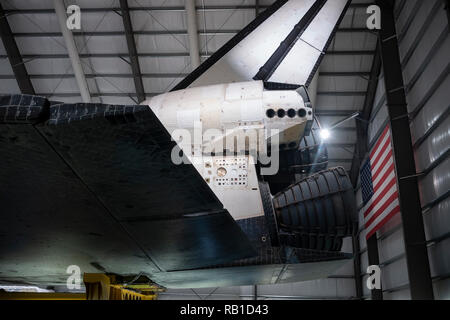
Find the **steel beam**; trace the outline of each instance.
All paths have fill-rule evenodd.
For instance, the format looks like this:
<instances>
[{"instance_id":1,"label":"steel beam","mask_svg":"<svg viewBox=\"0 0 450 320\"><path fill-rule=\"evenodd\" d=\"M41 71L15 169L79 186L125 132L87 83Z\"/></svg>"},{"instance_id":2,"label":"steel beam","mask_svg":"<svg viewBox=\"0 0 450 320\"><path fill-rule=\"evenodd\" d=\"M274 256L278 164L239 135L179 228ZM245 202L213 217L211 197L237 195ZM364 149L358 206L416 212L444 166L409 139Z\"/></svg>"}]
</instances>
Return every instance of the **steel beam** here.
<instances>
[{"instance_id":1,"label":"steel beam","mask_svg":"<svg viewBox=\"0 0 450 320\"><path fill-rule=\"evenodd\" d=\"M349 116L354 113L358 111L359 110L351 109L346 110L342 109L337 109L335 110L315 110L314 114L318 116L333 117L345 117Z\"/></svg>"},{"instance_id":2,"label":"steel beam","mask_svg":"<svg viewBox=\"0 0 450 320\"><path fill-rule=\"evenodd\" d=\"M375 265L378 266L380 265L378 249L378 240L376 236L377 235L375 235L370 238L367 241L368 262L369 266ZM375 289L371 291L371 296L372 300L383 300L383 290L382 288L380 289Z\"/></svg>"},{"instance_id":3,"label":"steel beam","mask_svg":"<svg viewBox=\"0 0 450 320\"><path fill-rule=\"evenodd\" d=\"M76 31L72 33L74 37L105 37L122 36L126 34L125 32L121 31ZM174 35L189 35L189 30L151 30L135 31L134 35L147 36ZM62 33L58 32L20 32L12 34L17 38L40 37L46 38L57 37L63 37ZM240 29L210 29L208 30L197 30L195 34L202 35L209 35L214 36L220 34L229 35L234 35L241 31ZM347 33L356 32L354 33L363 32L358 28L353 29L349 28L344 29L337 29L336 33Z\"/></svg>"},{"instance_id":4,"label":"steel beam","mask_svg":"<svg viewBox=\"0 0 450 320\"><path fill-rule=\"evenodd\" d=\"M60 27L66 46L71 62L72 66L83 102L87 103L91 102L91 97L89 91L88 86L81 63L75 43L73 36L72 31L67 28L66 23L67 18L66 11L63 1L57 0L53 1L55 11Z\"/></svg>"},{"instance_id":5,"label":"steel beam","mask_svg":"<svg viewBox=\"0 0 450 320\"><path fill-rule=\"evenodd\" d=\"M373 107L375 100L375 98L381 66L381 57L378 45L374 57L372 67L370 72L368 85L363 109L360 114L359 118L356 122L356 128L358 141L353 160L350 178L354 187L356 187L357 181L359 176L360 166L368 150L368 126Z\"/></svg>"},{"instance_id":6,"label":"steel beam","mask_svg":"<svg viewBox=\"0 0 450 320\"><path fill-rule=\"evenodd\" d=\"M363 296L363 287L361 273L361 259L359 254L360 250L359 237L360 236L359 231L356 235L352 236L352 245L353 257L354 275L355 287L356 297L361 300Z\"/></svg>"},{"instance_id":7,"label":"steel beam","mask_svg":"<svg viewBox=\"0 0 450 320\"><path fill-rule=\"evenodd\" d=\"M32 84L22 58L11 29L7 20L7 16L0 3L0 35L10 63L16 80L19 87L21 91L21 93L34 95L35 91Z\"/></svg>"},{"instance_id":8,"label":"steel beam","mask_svg":"<svg viewBox=\"0 0 450 320\"><path fill-rule=\"evenodd\" d=\"M185 57L189 56L189 52L157 52L153 53L138 53L139 57L149 58L168 57ZM128 53L82 53L84 54L79 54L80 58L120 58L128 56ZM22 56L22 58L27 60L30 59L60 59L69 58L68 54L27 54ZM374 51L327 51L326 54L327 56L336 55L374 55ZM208 56L204 51L199 54L203 57L207 57L215 52L209 52ZM0 55L0 59L7 58L7 55ZM368 75L368 73L364 73L363 75Z\"/></svg>"},{"instance_id":9,"label":"steel beam","mask_svg":"<svg viewBox=\"0 0 450 320\"><path fill-rule=\"evenodd\" d=\"M348 97L349 96L366 96L366 92L364 91L321 91L317 92L317 95L328 96L339 96L344 97L344 96Z\"/></svg>"},{"instance_id":10,"label":"steel beam","mask_svg":"<svg viewBox=\"0 0 450 320\"><path fill-rule=\"evenodd\" d=\"M370 72L358 71L359 72L353 71L348 71L346 72L320 72L320 76L325 76L344 77L366 77L370 76Z\"/></svg>"},{"instance_id":11,"label":"steel beam","mask_svg":"<svg viewBox=\"0 0 450 320\"><path fill-rule=\"evenodd\" d=\"M359 119L356 122L357 142L352 162L350 173L350 178L355 189L356 188L361 164L368 150L368 125L374 102L381 66L381 57L377 46L374 56L372 67L369 76L368 85L363 109L360 113ZM362 299L363 293L362 286L363 286L361 274L361 264L360 255L356 254L354 258L355 282L357 297ZM369 265L378 265L379 257L376 237L371 237L375 239L375 244L372 240L368 241L368 249ZM354 252L360 252L359 238L360 234L358 232L358 235L354 237L352 243ZM382 300L382 290L372 290L372 300Z\"/></svg>"},{"instance_id":12,"label":"steel beam","mask_svg":"<svg viewBox=\"0 0 450 320\"><path fill-rule=\"evenodd\" d=\"M402 217L405 248L411 295L412 299L418 299L422 300L434 298L433 289L425 237L421 204L418 186L410 128L404 83L403 79L394 14L394 0L376 0L377 5L381 7L381 19L382 27L379 33L379 38L384 74L384 80L386 91L386 97L392 136L394 155L397 172L400 203Z\"/></svg>"},{"instance_id":13,"label":"steel beam","mask_svg":"<svg viewBox=\"0 0 450 320\"><path fill-rule=\"evenodd\" d=\"M196 9L199 10L213 11L230 10L255 10L257 6L253 5L209 5L207 6L197 6ZM163 11L172 12L177 11L181 12L186 9L182 6L138 6L134 7L129 7L130 11L141 11L145 12L156 11ZM6 11L7 14L42 14L53 13L53 9L11 9ZM114 7L110 8L104 7L93 7L89 8L83 8L83 12L89 13L115 11L120 11L120 8ZM361 9L365 9L372 3L353 3L355 4L350 4L350 8ZM271 5L259 5L260 12L264 9L266 9Z\"/></svg>"},{"instance_id":14,"label":"steel beam","mask_svg":"<svg viewBox=\"0 0 450 320\"><path fill-rule=\"evenodd\" d=\"M195 4L195 0L186 0L185 3L187 22L187 29L189 44L189 51L191 62L191 70L195 70L200 64L200 54L198 34L197 24L197 20Z\"/></svg>"},{"instance_id":15,"label":"steel beam","mask_svg":"<svg viewBox=\"0 0 450 320\"><path fill-rule=\"evenodd\" d=\"M128 50L128 55L130 60L130 64L132 71L136 93L138 102L141 103L146 99L145 91L142 79L142 76L140 68L138 55L135 42L129 10L127 0L120 0L121 15L122 17L124 27Z\"/></svg>"}]
</instances>

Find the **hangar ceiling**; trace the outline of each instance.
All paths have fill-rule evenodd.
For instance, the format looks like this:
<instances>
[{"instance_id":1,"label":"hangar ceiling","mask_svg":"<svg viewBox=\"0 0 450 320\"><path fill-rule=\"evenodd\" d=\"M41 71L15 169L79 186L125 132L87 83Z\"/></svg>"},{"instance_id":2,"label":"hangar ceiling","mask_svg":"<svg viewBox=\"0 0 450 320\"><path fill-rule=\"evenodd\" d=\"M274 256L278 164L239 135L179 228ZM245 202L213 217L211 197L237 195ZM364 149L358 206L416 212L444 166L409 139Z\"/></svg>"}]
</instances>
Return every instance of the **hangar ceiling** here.
<instances>
[{"instance_id":1,"label":"hangar ceiling","mask_svg":"<svg viewBox=\"0 0 450 320\"><path fill-rule=\"evenodd\" d=\"M376 47L377 35L366 28L366 7L374 1L366 0L353 0L319 69L316 110L316 114L323 126L331 125L358 111L363 110ZM78 4L81 9L81 30L73 33L93 102L116 104L135 104L138 100L129 53L119 0L66 0L65 5ZM52 100L67 102L78 102L82 100L54 9L52 0L4 0L2 5L35 92ZM169 90L191 71L189 52L189 44L184 0L128 0L129 13L133 30L144 90L147 98ZM260 0L198 0L196 9L201 61L205 60L274 1ZM350 171L356 142L356 120L352 119L334 130L328 142L330 166L342 166ZM0 43L0 94L21 92L2 43Z\"/></svg>"}]
</instances>

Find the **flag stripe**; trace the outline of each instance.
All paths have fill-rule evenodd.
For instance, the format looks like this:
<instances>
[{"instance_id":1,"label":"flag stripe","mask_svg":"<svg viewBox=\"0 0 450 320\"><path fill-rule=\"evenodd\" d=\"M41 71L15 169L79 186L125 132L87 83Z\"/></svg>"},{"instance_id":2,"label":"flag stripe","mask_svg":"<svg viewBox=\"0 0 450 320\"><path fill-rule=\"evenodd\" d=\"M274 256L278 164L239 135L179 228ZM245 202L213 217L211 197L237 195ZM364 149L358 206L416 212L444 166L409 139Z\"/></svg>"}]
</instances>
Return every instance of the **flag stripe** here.
<instances>
[{"instance_id":1,"label":"flag stripe","mask_svg":"<svg viewBox=\"0 0 450 320\"><path fill-rule=\"evenodd\" d=\"M376 195L374 200L373 200L371 205L364 214L364 215L366 219L370 218L371 213L375 210L376 211L379 207L383 205L383 200L386 196L389 197L393 192L397 191L396 185L396 181L395 176L393 176L390 181L386 181L388 182L386 188L383 188L380 192L380 193Z\"/></svg>"},{"instance_id":2,"label":"flag stripe","mask_svg":"<svg viewBox=\"0 0 450 320\"><path fill-rule=\"evenodd\" d=\"M384 137L384 141L381 145L379 150L374 154L374 157L371 157L371 163L373 164L373 168L379 162L380 158L384 158L383 155L385 155L385 154L387 150L391 150L390 145L391 141L389 136Z\"/></svg>"},{"instance_id":3,"label":"flag stripe","mask_svg":"<svg viewBox=\"0 0 450 320\"><path fill-rule=\"evenodd\" d=\"M380 162L379 162L374 166L372 171L373 179L374 180L376 179L379 173L380 169L381 168L386 165L389 160L390 159L391 159L393 154L392 151L392 150L387 149L383 154L383 156Z\"/></svg>"},{"instance_id":4,"label":"flag stripe","mask_svg":"<svg viewBox=\"0 0 450 320\"><path fill-rule=\"evenodd\" d=\"M376 211L373 211L373 215L372 213L370 218L368 215L366 225L369 225L373 223L375 219L376 219L381 215L382 215L385 210L387 210L388 206L389 206L395 201L398 199L398 193L396 189L395 188L391 195L387 198L385 200L381 207Z\"/></svg>"},{"instance_id":5,"label":"flag stripe","mask_svg":"<svg viewBox=\"0 0 450 320\"><path fill-rule=\"evenodd\" d=\"M374 159L373 158L375 157L377 150L381 150L379 148L383 141L388 135L389 131L389 126L387 126L385 130L383 132L381 136L370 154L370 158Z\"/></svg>"},{"instance_id":6,"label":"flag stripe","mask_svg":"<svg viewBox=\"0 0 450 320\"><path fill-rule=\"evenodd\" d=\"M386 127L376 142L374 148L371 150L369 159L361 168L361 186L364 204L363 209L366 232L366 239L370 238L374 234L390 219L396 214L400 212L399 196L395 171L395 165L393 151L391 144L390 126Z\"/></svg>"},{"instance_id":7,"label":"flag stripe","mask_svg":"<svg viewBox=\"0 0 450 320\"><path fill-rule=\"evenodd\" d=\"M369 233L371 229L379 224L379 222L383 220L385 216L386 216L399 205L399 203L398 199L394 201L388 206L387 206L386 210L369 224L366 224L367 233L368 231Z\"/></svg>"},{"instance_id":8,"label":"flag stripe","mask_svg":"<svg viewBox=\"0 0 450 320\"><path fill-rule=\"evenodd\" d=\"M392 163L388 168L386 165L387 170L385 170L386 172L380 178L380 175L376 181L374 181L374 191L377 192L382 186L384 182L388 179L390 175L393 175L395 179L394 166L393 161L392 159Z\"/></svg>"},{"instance_id":9,"label":"flag stripe","mask_svg":"<svg viewBox=\"0 0 450 320\"><path fill-rule=\"evenodd\" d=\"M384 225L393 217L397 214L400 213L400 206L397 206L383 219L375 226L371 229L371 231L367 233L366 238L367 239L368 239L377 231Z\"/></svg>"},{"instance_id":10,"label":"flag stripe","mask_svg":"<svg viewBox=\"0 0 450 320\"><path fill-rule=\"evenodd\" d=\"M365 204L364 211L365 213L371 210L373 206L372 204L375 203L378 198L378 197L383 190L384 189L386 188L387 184L391 182L395 176L395 173L391 172L390 171L388 178L384 181L383 181L381 186L375 191L374 192L370 200L366 205Z\"/></svg>"}]
</instances>

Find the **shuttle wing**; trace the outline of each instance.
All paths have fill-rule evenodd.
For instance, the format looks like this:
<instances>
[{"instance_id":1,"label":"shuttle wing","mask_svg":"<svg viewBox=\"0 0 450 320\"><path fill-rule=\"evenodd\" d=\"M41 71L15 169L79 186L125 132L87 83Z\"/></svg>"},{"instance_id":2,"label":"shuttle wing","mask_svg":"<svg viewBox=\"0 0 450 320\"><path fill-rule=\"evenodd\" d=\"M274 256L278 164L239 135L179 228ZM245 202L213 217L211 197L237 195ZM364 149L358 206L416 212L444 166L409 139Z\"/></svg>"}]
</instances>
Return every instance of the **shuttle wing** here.
<instances>
[{"instance_id":1,"label":"shuttle wing","mask_svg":"<svg viewBox=\"0 0 450 320\"><path fill-rule=\"evenodd\" d=\"M176 144L148 106L129 106L94 104L51 104L45 98L25 95L0 96L0 148L3 158L0 168L0 201L2 205L0 220L0 256L8 259L0 259L1 278L14 280L17 275L27 280L53 275L53 280L66 277L66 268L70 265L79 265L83 273L99 271L117 273L155 272L192 269L217 265L256 255L246 236L191 164L175 165L171 160L171 152Z\"/></svg>"},{"instance_id":2,"label":"shuttle wing","mask_svg":"<svg viewBox=\"0 0 450 320\"><path fill-rule=\"evenodd\" d=\"M347 0L279 0L265 11L177 85L173 90L179 90L184 88L214 84L248 81L253 79L269 82L303 85L309 86L331 40L351 1Z\"/></svg>"}]
</instances>

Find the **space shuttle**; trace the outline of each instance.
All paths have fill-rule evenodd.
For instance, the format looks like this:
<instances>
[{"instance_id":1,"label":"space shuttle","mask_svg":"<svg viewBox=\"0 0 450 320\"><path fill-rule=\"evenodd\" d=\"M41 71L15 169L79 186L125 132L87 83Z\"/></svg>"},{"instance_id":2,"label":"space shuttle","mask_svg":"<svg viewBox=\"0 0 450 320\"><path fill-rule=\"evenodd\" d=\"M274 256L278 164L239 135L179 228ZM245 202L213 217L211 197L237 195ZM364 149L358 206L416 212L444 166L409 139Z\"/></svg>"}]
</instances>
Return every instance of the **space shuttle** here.
<instances>
[{"instance_id":1,"label":"space shuttle","mask_svg":"<svg viewBox=\"0 0 450 320\"><path fill-rule=\"evenodd\" d=\"M326 148L314 134L314 107L308 94L308 88L349 5L350 0L278 0L171 90L136 105L72 104L50 101L43 97L22 95L0 96L0 146L4 162L0 169L0 196L2 207L0 218L0 282L42 285L65 285L67 266L78 265L83 273L102 273L128 277L140 275L165 288L194 288L286 283L323 278L333 273L353 257L342 250L344 239L352 236L358 230L353 186L343 168L327 168Z\"/></svg>"}]
</instances>

